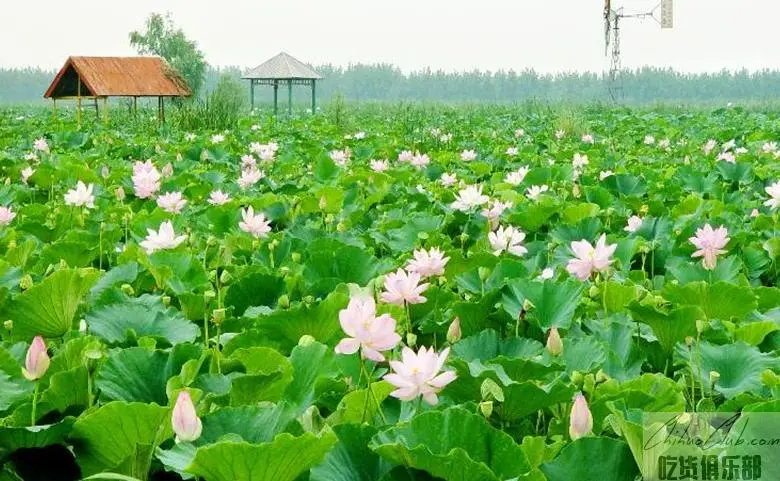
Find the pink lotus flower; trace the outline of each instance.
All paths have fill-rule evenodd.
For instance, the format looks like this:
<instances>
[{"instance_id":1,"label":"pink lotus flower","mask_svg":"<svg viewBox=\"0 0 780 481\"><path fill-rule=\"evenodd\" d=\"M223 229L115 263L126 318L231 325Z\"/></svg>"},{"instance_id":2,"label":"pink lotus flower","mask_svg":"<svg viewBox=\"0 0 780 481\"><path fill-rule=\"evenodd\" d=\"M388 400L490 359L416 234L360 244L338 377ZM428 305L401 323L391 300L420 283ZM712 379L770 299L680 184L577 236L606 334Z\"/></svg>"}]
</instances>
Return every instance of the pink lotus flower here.
<instances>
[{"instance_id":1,"label":"pink lotus flower","mask_svg":"<svg viewBox=\"0 0 780 481\"><path fill-rule=\"evenodd\" d=\"M393 372L383 377L397 389L389 394L403 401L411 401L422 395L423 399L430 405L438 404L438 394L450 383L456 379L456 374L452 371L446 371L439 374L449 354L449 348L445 348L442 353L437 355L433 348L428 349L421 347L417 354L408 347L403 347L401 361L389 361Z\"/></svg>"},{"instance_id":2,"label":"pink lotus flower","mask_svg":"<svg viewBox=\"0 0 780 481\"><path fill-rule=\"evenodd\" d=\"M483 209L481 214L488 219L490 223L491 229L495 229L498 225L500 217L506 209L510 209L513 205L512 202L503 202L496 200L489 209Z\"/></svg>"},{"instance_id":3,"label":"pink lotus flower","mask_svg":"<svg viewBox=\"0 0 780 481\"><path fill-rule=\"evenodd\" d=\"M373 159L369 162L371 170L375 172L384 172L389 169L389 164L388 160L375 160Z\"/></svg>"},{"instance_id":4,"label":"pink lotus flower","mask_svg":"<svg viewBox=\"0 0 780 481\"><path fill-rule=\"evenodd\" d=\"M242 169L255 168L257 167L257 162L253 155L249 154L246 154L241 157L241 165Z\"/></svg>"},{"instance_id":5,"label":"pink lotus flower","mask_svg":"<svg viewBox=\"0 0 780 481\"><path fill-rule=\"evenodd\" d=\"M176 236L171 221L165 221L160 226L158 231L154 231L153 229L147 229L148 234L144 241L140 242L140 246L146 250L147 254L151 254L158 250L162 250L171 249L176 247L186 240L187 236Z\"/></svg>"},{"instance_id":6,"label":"pink lotus flower","mask_svg":"<svg viewBox=\"0 0 780 481\"><path fill-rule=\"evenodd\" d=\"M258 182L265 177L264 171L254 168L250 168L242 171L241 175L238 181L239 187L244 190L245 190L254 185Z\"/></svg>"},{"instance_id":7,"label":"pink lotus flower","mask_svg":"<svg viewBox=\"0 0 780 481\"><path fill-rule=\"evenodd\" d=\"M580 169L584 167L589 164L589 160L587 155L583 154L575 153L573 157L572 164L574 169Z\"/></svg>"},{"instance_id":8,"label":"pink lotus flower","mask_svg":"<svg viewBox=\"0 0 780 481\"><path fill-rule=\"evenodd\" d=\"M575 440L588 435L592 432L593 424L593 419L586 400L582 393L577 393L573 403L570 415L570 420L569 433L572 440Z\"/></svg>"},{"instance_id":9,"label":"pink lotus flower","mask_svg":"<svg viewBox=\"0 0 780 481\"><path fill-rule=\"evenodd\" d=\"M716 267L717 256L728 252L723 249L729 241L728 232L724 225L714 230L709 223L702 228L697 229L695 236L688 239L699 249L692 254L692 258L703 257L702 266L707 270L712 270Z\"/></svg>"},{"instance_id":10,"label":"pink lotus flower","mask_svg":"<svg viewBox=\"0 0 780 481\"><path fill-rule=\"evenodd\" d=\"M381 295L381 299L385 302L398 305L409 304L418 304L426 302L427 299L421 295L430 285L427 283L420 284L421 274L417 272L407 272L402 269L398 269L395 273L388 274L385 278L384 285L385 291Z\"/></svg>"},{"instance_id":11,"label":"pink lotus flower","mask_svg":"<svg viewBox=\"0 0 780 481\"><path fill-rule=\"evenodd\" d=\"M132 178L135 195L139 198L144 199L151 198L160 188L160 183L161 175L151 161L151 159L144 162L135 162L133 166L133 174Z\"/></svg>"},{"instance_id":12,"label":"pink lotus flower","mask_svg":"<svg viewBox=\"0 0 780 481\"><path fill-rule=\"evenodd\" d=\"M463 189L457 194L456 199L451 205L452 208L461 211L466 211L486 203L489 201L489 197L482 194L482 186L468 186Z\"/></svg>"},{"instance_id":13,"label":"pink lotus flower","mask_svg":"<svg viewBox=\"0 0 780 481\"><path fill-rule=\"evenodd\" d=\"M518 230L511 226L505 227L500 227L494 232L490 232L488 235L489 242L493 251L494 255L498 256L505 251L517 256L521 257L529 251L521 244L526 236L522 231Z\"/></svg>"},{"instance_id":14,"label":"pink lotus flower","mask_svg":"<svg viewBox=\"0 0 780 481\"><path fill-rule=\"evenodd\" d=\"M524 179L527 175L530 170L530 168L526 166L522 166L516 171L511 172L507 174L505 178L505 182L511 185L516 186L522 183Z\"/></svg>"},{"instance_id":15,"label":"pink lotus flower","mask_svg":"<svg viewBox=\"0 0 780 481\"><path fill-rule=\"evenodd\" d=\"M770 199L764 202L764 206L770 207L771 211L777 209L780 204L780 181L778 181L765 188L765 192L770 196Z\"/></svg>"},{"instance_id":16,"label":"pink lotus flower","mask_svg":"<svg viewBox=\"0 0 780 481\"><path fill-rule=\"evenodd\" d=\"M409 261L406 267L407 272L415 272L419 274L421 278L433 276L439 276L443 274L447 263L451 258L445 257L443 252L436 247L432 247L429 251L419 250L414 251L414 258Z\"/></svg>"},{"instance_id":17,"label":"pink lotus flower","mask_svg":"<svg viewBox=\"0 0 780 481\"><path fill-rule=\"evenodd\" d=\"M538 278L540 280L546 280L551 279L554 277L555 273L554 269L549 267L544 269L543 269Z\"/></svg>"},{"instance_id":18,"label":"pink lotus flower","mask_svg":"<svg viewBox=\"0 0 780 481\"><path fill-rule=\"evenodd\" d=\"M262 213L255 215L252 206L242 210L242 217L243 221L239 222L239 226L242 231L253 234L257 238L265 238L271 230L270 221L266 219L264 214Z\"/></svg>"},{"instance_id":19,"label":"pink lotus flower","mask_svg":"<svg viewBox=\"0 0 780 481\"><path fill-rule=\"evenodd\" d=\"M181 391L178 395L172 414L171 421L173 430L176 436L176 443L185 442L191 442L196 440L201 436L202 428L202 422L198 416L189 393L186 391Z\"/></svg>"},{"instance_id":20,"label":"pink lotus flower","mask_svg":"<svg viewBox=\"0 0 780 481\"><path fill-rule=\"evenodd\" d=\"M778 143L776 142L767 142L762 145L762 149L761 149L763 153L774 153L778 151Z\"/></svg>"},{"instance_id":21,"label":"pink lotus flower","mask_svg":"<svg viewBox=\"0 0 780 481\"><path fill-rule=\"evenodd\" d=\"M720 161L724 161L728 163L732 163L732 164L736 163L736 158L735 154L729 151L723 151L725 152L721 152L717 157L716 160Z\"/></svg>"},{"instance_id":22,"label":"pink lotus flower","mask_svg":"<svg viewBox=\"0 0 780 481\"><path fill-rule=\"evenodd\" d=\"M754 208L751 212L750 215L751 218L754 218L759 216L760 214L758 210Z\"/></svg>"},{"instance_id":23,"label":"pink lotus flower","mask_svg":"<svg viewBox=\"0 0 780 481\"><path fill-rule=\"evenodd\" d=\"M71 189L65 194L64 199L66 205L70 205L76 207L94 208L94 196L93 194L94 184L85 185L82 181L79 180L75 189Z\"/></svg>"},{"instance_id":24,"label":"pink lotus flower","mask_svg":"<svg viewBox=\"0 0 780 481\"><path fill-rule=\"evenodd\" d=\"M515 137L518 138L523 137L525 133L524 129L520 128L515 131Z\"/></svg>"},{"instance_id":25,"label":"pink lotus flower","mask_svg":"<svg viewBox=\"0 0 780 481\"><path fill-rule=\"evenodd\" d=\"M635 215L630 217L627 221L626 227L624 227L624 231L631 233L635 232L642 226L643 220L641 217Z\"/></svg>"},{"instance_id":26,"label":"pink lotus flower","mask_svg":"<svg viewBox=\"0 0 780 481\"><path fill-rule=\"evenodd\" d=\"M705 155L707 155L711 153L717 146L717 141L713 139L711 139L707 141L703 147L703 151Z\"/></svg>"},{"instance_id":27,"label":"pink lotus flower","mask_svg":"<svg viewBox=\"0 0 780 481\"><path fill-rule=\"evenodd\" d=\"M169 177L173 175L174 171L172 164L170 162L165 165L161 171L162 178L163 177Z\"/></svg>"},{"instance_id":28,"label":"pink lotus flower","mask_svg":"<svg viewBox=\"0 0 780 481\"><path fill-rule=\"evenodd\" d=\"M43 137L36 139L33 144L33 149L37 151L46 152L48 153L50 150L47 140Z\"/></svg>"},{"instance_id":29,"label":"pink lotus flower","mask_svg":"<svg viewBox=\"0 0 780 481\"><path fill-rule=\"evenodd\" d=\"M334 150L329 153L331 159L336 165L344 167L349 160L349 151L346 149L342 150Z\"/></svg>"},{"instance_id":30,"label":"pink lotus flower","mask_svg":"<svg viewBox=\"0 0 780 481\"><path fill-rule=\"evenodd\" d=\"M224 193L220 190L215 190L210 193L210 197L207 202L213 205L223 205L230 202L231 198L228 194Z\"/></svg>"},{"instance_id":31,"label":"pink lotus flower","mask_svg":"<svg viewBox=\"0 0 780 481\"><path fill-rule=\"evenodd\" d=\"M8 224L16 217L16 213L14 213L10 207L0 206L0 227Z\"/></svg>"},{"instance_id":32,"label":"pink lotus flower","mask_svg":"<svg viewBox=\"0 0 780 481\"><path fill-rule=\"evenodd\" d=\"M595 140L594 139L593 135L589 134L583 134L581 139L583 143L586 143L593 144Z\"/></svg>"},{"instance_id":33,"label":"pink lotus flower","mask_svg":"<svg viewBox=\"0 0 780 481\"><path fill-rule=\"evenodd\" d=\"M348 337L341 340L335 348L335 352L339 354L353 354L360 348L362 358L382 362L386 359L381 352L391 350L400 342L401 338L395 331L397 322L387 313L376 317L376 306L373 297L368 297L364 299L351 298L347 308L339 311L339 319L341 327Z\"/></svg>"},{"instance_id":34,"label":"pink lotus flower","mask_svg":"<svg viewBox=\"0 0 780 481\"><path fill-rule=\"evenodd\" d=\"M420 169L426 166L430 163L430 158L425 154L421 154L417 151L410 161L411 164L419 169Z\"/></svg>"},{"instance_id":35,"label":"pink lotus flower","mask_svg":"<svg viewBox=\"0 0 780 481\"><path fill-rule=\"evenodd\" d=\"M44 376L50 365L50 360L44 340L41 336L36 336L33 340L27 352L25 360L25 366L21 369L25 378L31 381L34 381Z\"/></svg>"},{"instance_id":36,"label":"pink lotus flower","mask_svg":"<svg viewBox=\"0 0 780 481\"><path fill-rule=\"evenodd\" d=\"M571 249L575 252L576 258L569 260L566 269L570 273L582 281L586 280L591 276L593 272L605 272L614 261L611 257L617 248L617 244L606 245L606 235L602 234L596 243L595 247L585 240L571 242Z\"/></svg>"},{"instance_id":37,"label":"pink lotus flower","mask_svg":"<svg viewBox=\"0 0 780 481\"><path fill-rule=\"evenodd\" d=\"M24 184L27 184L30 177L34 174L35 171L36 170L29 166L24 168L21 172L21 179Z\"/></svg>"},{"instance_id":38,"label":"pink lotus flower","mask_svg":"<svg viewBox=\"0 0 780 481\"><path fill-rule=\"evenodd\" d=\"M550 188L546 185L534 185L527 189L526 194L527 198L534 201L538 200L542 193L547 192Z\"/></svg>"},{"instance_id":39,"label":"pink lotus flower","mask_svg":"<svg viewBox=\"0 0 780 481\"><path fill-rule=\"evenodd\" d=\"M467 162L475 160L477 158L477 154L476 151L472 150L465 150L461 152L460 156L461 160Z\"/></svg>"},{"instance_id":40,"label":"pink lotus flower","mask_svg":"<svg viewBox=\"0 0 780 481\"><path fill-rule=\"evenodd\" d=\"M454 185L457 181L457 178L455 173L449 174L451 173L443 173L440 179L442 186L447 187Z\"/></svg>"},{"instance_id":41,"label":"pink lotus flower","mask_svg":"<svg viewBox=\"0 0 780 481\"><path fill-rule=\"evenodd\" d=\"M398 156L398 161L401 162L411 162L411 161L414 156L414 155L411 151L407 150L401 152Z\"/></svg>"},{"instance_id":42,"label":"pink lotus flower","mask_svg":"<svg viewBox=\"0 0 780 481\"><path fill-rule=\"evenodd\" d=\"M187 200L183 198L181 192L171 192L159 196L157 199L157 205L165 211L169 213L179 214L182 208L187 204Z\"/></svg>"},{"instance_id":43,"label":"pink lotus flower","mask_svg":"<svg viewBox=\"0 0 780 481\"><path fill-rule=\"evenodd\" d=\"M549 333L546 344L546 349L551 355L556 356L560 355L563 351L563 343L557 328L552 327Z\"/></svg>"}]
</instances>

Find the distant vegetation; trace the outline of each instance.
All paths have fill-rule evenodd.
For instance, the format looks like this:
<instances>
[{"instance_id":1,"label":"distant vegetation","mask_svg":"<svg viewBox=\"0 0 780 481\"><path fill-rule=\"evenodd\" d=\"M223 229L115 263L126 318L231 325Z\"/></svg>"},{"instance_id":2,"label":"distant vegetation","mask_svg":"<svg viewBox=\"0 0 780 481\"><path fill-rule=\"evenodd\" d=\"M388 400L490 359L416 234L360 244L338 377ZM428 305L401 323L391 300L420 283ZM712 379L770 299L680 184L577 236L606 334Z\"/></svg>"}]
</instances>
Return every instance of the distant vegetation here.
<instances>
[{"instance_id":1,"label":"distant vegetation","mask_svg":"<svg viewBox=\"0 0 780 481\"><path fill-rule=\"evenodd\" d=\"M318 86L318 98L327 101L339 93L346 101L413 101L474 102L511 102L531 100L541 100L571 102L593 102L610 100L602 74L590 73L541 74L533 71L466 72L456 73L428 70L405 74L391 64L376 65L355 65L344 68L330 65L313 66L326 78ZM746 71L697 74L685 74L671 70L648 67L623 73L623 91L625 103L677 102L708 103L776 101L780 93L780 71L764 71L753 73ZM39 103L55 72L34 68L20 69L0 69L0 103ZM242 69L237 67L218 68L208 67L201 95L205 95L214 89L222 74L238 79ZM302 104L307 103L310 94L307 88L296 87L295 99ZM260 89L255 92L259 102L269 102L272 96L271 89ZM248 98L248 86L244 84L246 93Z\"/></svg>"}]
</instances>

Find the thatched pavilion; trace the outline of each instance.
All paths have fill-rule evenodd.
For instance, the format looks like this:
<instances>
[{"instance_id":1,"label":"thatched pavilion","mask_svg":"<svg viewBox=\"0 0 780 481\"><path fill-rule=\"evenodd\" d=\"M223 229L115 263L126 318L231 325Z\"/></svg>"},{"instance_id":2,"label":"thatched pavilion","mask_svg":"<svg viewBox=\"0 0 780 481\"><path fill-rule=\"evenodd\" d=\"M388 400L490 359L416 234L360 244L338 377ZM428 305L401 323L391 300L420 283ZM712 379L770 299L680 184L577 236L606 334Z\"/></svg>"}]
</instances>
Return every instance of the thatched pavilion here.
<instances>
[{"instance_id":1,"label":"thatched pavilion","mask_svg":"<svg viewBox=\"0 0 780 481\"><path fill-rule=\"evenodd\" d=\"M158 97L158 111L160 120L164 122L164 98L189 97L192 93L185 80L161 57L93 57L71 56L67 60L43 96L53 100L56 112L56 100L67 99L76 100L78 104L77 117L80 122L82 99L94 100L96 112L98 111L98 99L102 99L104 105L103 112L107 115L107 97L131 97L135 107L139 97Z\"/></svg>"},{"instance_id":2,"label":"thatched pavilion","mask_svg":"<svg viewBox=\"0 0 780 481\"><path fill-rule=\"evenodd\" d=\"M316 112L316 81L324 78L303 63L286 53L283 52L248 72L241 78L250 80L250 96L252 108L254 108L254 85L269 85L274 87L274 114L278 114L278 90L280 85L288 85L288 112L292 113L292 89L293 85L311 86L311 105L312 113Z\"/></svg>"}]
</instances>

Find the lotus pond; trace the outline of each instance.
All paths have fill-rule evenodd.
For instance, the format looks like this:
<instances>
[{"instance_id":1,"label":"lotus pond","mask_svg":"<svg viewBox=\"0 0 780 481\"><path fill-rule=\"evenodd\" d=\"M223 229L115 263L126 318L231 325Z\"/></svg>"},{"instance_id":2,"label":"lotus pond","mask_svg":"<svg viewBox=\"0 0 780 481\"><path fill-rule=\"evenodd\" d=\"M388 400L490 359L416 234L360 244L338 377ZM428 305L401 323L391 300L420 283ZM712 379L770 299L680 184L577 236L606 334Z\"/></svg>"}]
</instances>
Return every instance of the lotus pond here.
<instances>
[{"instance_id":1,"label":"lotus pond","mask_svg":"<svg viewBox=\"0 0 780 481\"><path fill-rule=\"evenodd\" d=\"M118 117L107 123L53 119L49 110L0 110L0 319L0 480L78 480L82 479L243 481L572 480L637 480L642 459L641 422L643 412L777 411L780 407L780 314L778 213L780 202L780 118L776 112L732 107L715 110L635 110L594 107L567 114L541 107L425 107L380 105L292 118L252 115L229 131L186 131L147 120Z\"/></svg>"}]
</instances>

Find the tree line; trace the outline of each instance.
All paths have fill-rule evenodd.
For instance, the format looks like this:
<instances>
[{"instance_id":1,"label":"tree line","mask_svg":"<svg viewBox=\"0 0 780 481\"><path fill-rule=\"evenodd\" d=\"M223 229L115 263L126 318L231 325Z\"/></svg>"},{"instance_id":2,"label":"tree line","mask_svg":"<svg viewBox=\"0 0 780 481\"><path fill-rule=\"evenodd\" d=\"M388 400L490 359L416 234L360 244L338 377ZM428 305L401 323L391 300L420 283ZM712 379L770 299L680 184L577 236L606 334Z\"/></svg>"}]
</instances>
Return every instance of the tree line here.
<instances>
[{"instance_id":1,"label":"tree line","mask_svg":"<svg viewBox=\"0 0 780 481\"><path fill-rule=\"evenodd\" d=\"M594 73L541 74L531 70L521 72L507 71L490 72L478 71L453 73L428 69L406 74L396 67L386 64L369 65L359 64L343 68L331 65L312 66L326 78L318 85L318 98L326 101L338 95L349 101L430 101L453 102L518 102L532 100L559 102L595 102L610 100L608 84L603 75ZM780 71L768 70L752 73L747 71L687 74L668 69L647 67L623 72L618 87L623 100L630 103L675 102L705 102L709 103L754 101L758 102L775 101L780 93ZM38 68L0 69L0 103L7 104L43 103L42 95L57 72ZM239 80L242 69L235 67L219 68L207 67L201 95L213 90L222 75ZM295 87L294 100L301 103L308 103L309 89ZM256 96L259 102L271 102L272 89L257 88Z\"/></svg>"}]
</instances>

